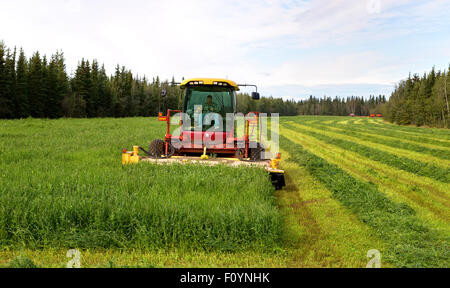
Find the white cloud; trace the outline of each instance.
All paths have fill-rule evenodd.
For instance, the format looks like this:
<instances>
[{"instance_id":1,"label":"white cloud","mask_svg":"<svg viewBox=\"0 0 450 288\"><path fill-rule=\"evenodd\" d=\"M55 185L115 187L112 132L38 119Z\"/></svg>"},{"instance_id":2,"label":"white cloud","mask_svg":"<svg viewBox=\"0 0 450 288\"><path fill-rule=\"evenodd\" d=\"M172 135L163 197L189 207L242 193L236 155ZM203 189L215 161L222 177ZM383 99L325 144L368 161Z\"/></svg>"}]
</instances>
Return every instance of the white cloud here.
<instances>
[{"instance_id":1,"label":"white cloud","mask_svg":"<svg viewBox=\"0 0 450 288\"><path fill-rule=\"evenodd\" d=\"M376 64L382 61L383 55L374 51L369 52L335 55L337 54L325 55L320 55L316 57L308 58L293 62L286 62L275 70L268 78L272 78L274 82L278 83L295 84L300 79L308 85L337 84L353 83L357 84L364 83L388 83L391 81L382 76L382 72L389 68L387 67L376 67Z\"/></svg>"},{"instance_id":2,"label":"white cloud","mask_svg":"<svg viewBox=\"0 0 450 288\"><path fill-rule=\"evenodd\" d=\"M0 13L0 37L10 46L15 45L24 47L29 56L35 49L51 55L58 48L65 52L69 69L73 69L82 56L89 59L95 58L104 63L110 73L118 62L140 75L145 74L150 77L158 75L168 79L174 74L177 78L203 76L226 77L242 82L257 82L260 86L341 84L372 83L390 84L409 72L404 57L396 52L388 55L376 47L365 47L374 39L384 44L399 36L429 33L449 26L449 1L375 0L253 1L151 1L137 0L125 2L116 0L48 0L34 1L17 0L13 1L2 1ZM425 63L429 66L441 63Z\"/></svg>"}]
</instances>

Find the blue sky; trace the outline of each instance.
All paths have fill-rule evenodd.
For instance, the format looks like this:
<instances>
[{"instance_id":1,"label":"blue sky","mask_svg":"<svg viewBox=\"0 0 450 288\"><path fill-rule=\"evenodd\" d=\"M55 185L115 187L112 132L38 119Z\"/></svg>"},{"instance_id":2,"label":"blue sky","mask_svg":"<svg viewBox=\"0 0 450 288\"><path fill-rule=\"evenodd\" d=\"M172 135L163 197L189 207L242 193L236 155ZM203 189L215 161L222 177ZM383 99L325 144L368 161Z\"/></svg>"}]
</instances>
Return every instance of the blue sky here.
<instances>
[{"instance_id":1,"label":"blue sky","mask_svg":"<svg viewBox=\"0 0 450 288\"><path fill-rule=\"evenodd\" d=\"M2 0L0 14L0 37L9 46L22 46L29 57L35 49L49 55L61 48L65 53L69 73L73 71L81 57L98 60L103 63L111 74L117 62L141 75L153 76L158 75L163 78L218 77L228 78L240 83L254 83L258 85L262 94L266 96L301 99L312 94L316 96L389 95L396 83L407 76L409 72L421 74L435 66L439 69L447 69L450 62L450 0L423 1L395 0L235 1L162 1L74 0L6 1Z\"/></svg>"}]
</instances>

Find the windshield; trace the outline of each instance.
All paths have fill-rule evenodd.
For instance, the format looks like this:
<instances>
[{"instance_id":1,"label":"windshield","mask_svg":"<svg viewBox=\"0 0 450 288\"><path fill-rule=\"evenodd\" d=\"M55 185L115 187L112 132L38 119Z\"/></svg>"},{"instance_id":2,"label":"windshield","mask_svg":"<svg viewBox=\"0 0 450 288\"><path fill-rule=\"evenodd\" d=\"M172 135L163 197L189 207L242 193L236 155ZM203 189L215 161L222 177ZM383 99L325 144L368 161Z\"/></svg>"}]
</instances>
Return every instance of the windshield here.
<instances>
[{"instance_id":1,"label":"windshield","mask_svg":"<svg viewBox=\"0 0 450 288\"><path fill-rule=\"evenodd\" d=\"M197 86L195 87L187 87L185 93L183 110L191 119L190 127L184 127L184 130L194 130L195 127L199 130L205 131L213 127L215 131L225 131L226 125L226 117L227 113L234 113L236 100L235 92L232 88L212 86ZM187 125L189 121L185 121ZM222 121L220 121L219 114Z\"/></svg>"}]
</instances>

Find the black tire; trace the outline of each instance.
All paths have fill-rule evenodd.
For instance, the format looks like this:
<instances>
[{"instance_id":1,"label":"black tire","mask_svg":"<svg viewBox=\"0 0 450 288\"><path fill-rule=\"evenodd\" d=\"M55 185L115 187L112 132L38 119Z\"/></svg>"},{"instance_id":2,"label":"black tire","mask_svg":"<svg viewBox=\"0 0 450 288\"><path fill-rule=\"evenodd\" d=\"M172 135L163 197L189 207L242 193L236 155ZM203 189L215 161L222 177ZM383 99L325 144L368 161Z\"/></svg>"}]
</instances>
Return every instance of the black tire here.
<instances>
[{"instance_id":1,"label":"black tire","mask_svg":"<svg viewBox=\"0 0 450 288\"><path fill-rule=\"evenodd\" d=\"M254 148L250 149L250 160L253 162L261 161L261 152L263 152L259 149L261 148Z\"/></svg>"},{"instance_id":2,"label":"black tire","mask_svg":"<svg viewBox=\"0 0 450 288\"><path fill-rule=\"evenodd\" d=\"M271 174L271 177L272 183L274 186L276 190L281 190L286 186L284 174L280 174L279 173L275 174Z\"/></svg>"},{"instance_id":3,"label":"black tire","mask_svg":"<svg viewBox=\"0 0 450 288\"><path fill-rule=\"evenodd\" d=\"M168 155L167 153L166 158L170 158L171 157L175 154L176 150L176 148L170 143L169 142L168 149ZM163 154L165 152L164 150Z\"/></svg>"},{"instance_id":4,"label":"black tire","mask_svg":"<svg viewBox=\"0 0 450 288\"><path fill-rule=\"evenodd\" d=\"M162 140L158 139L153 141L152 141L150 145L149 146L149 150L148 152L150 157L152 157L156 159L158 159L162 158L162 155L165 154L165 142Z\"/></svg>"},{"instance_id":5,"label":"black tire","mask_svg":"<svg viewBox=\"0 0 450 288\"><path fill-rule=\"evenodd\" d=\"M251 148L249 152L250 160L254 162L257 162L262 160L261 153L265 151L265 150L260 143L257 143L257 147L255 148Z\"/></svg>"},{"instance_id":6,"label":"black tire","mask_svg":"<svg viewBox=\"0 0 450 288\"><path fill-rule=\"evenodd\" d=\"M235 157L242 161L244 159L245 155L245 149L244 149L240 148L242 149L237 149L237 151L235 153Z\"/></svg>"}]
</instances>

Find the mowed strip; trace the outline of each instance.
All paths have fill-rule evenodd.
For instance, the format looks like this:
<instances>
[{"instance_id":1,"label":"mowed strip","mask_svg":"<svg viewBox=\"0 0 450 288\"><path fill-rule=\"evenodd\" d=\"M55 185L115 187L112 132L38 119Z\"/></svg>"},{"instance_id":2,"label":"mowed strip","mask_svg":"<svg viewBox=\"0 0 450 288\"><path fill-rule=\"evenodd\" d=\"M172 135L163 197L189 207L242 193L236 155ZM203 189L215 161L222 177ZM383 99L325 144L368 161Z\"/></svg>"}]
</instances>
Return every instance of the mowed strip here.
<instances>
[{"instance_id":1,"label":"mowed strip","mask_svg":"<svg viewBox=\"0 0 450 288\"><path fill-rule=\"evenodd\" d=\"M359 139L388 146L411 151L428 154L441 159L448 160L450 159L450 147L448 148L437 149L435 145L433 148L427 147L427 144L410 143L410 141L402 139L396 139L388 136L384 136L379 134L375 134L371 133L361 132L361 129L356 128L354 129L348 129L322 125L318 124L310 125L318 128L324 128L340 134L353 136Z\"/></svg>"},{"instance_id":2,"label":"mowed strip","mask_svg":"<svg viewBox=\"0 0 450 288\"><path fill-rule=\"evenodd\" d=\"M401 131L401 132L413 135L424 136L431 137L435 139L440 139L444 141L449 142L450 140L450 134L448 130L448 129L437 128L415 127L402 126L395 124L387 122L381 122L382 126L388 129L396 131Z\"/></svg>"},{"instance_id":3,"label":"mowed strip","mask_svg":"<svg viewBox=\"0 0 450 288\"><path fill-rule=\"evenodd\" d=\"M393 154L405 157L414 160L421 160L419 161L431 164L435 164L446 168L450 168L450 161L448 160L429 155L424 155L421 153L400 148L393 147L389 145L380 144L373 141L364 137L354 136L348 135L352 133L350 131L347 133L343 133L332 131L329 126L322 126L318 127L315 125L303 125L299 123L293 122L287 122L288 124L293 125L299 128L331 137L335 139L347 140L361 145L369 148L373 148Z\"/></svg>"},{"instance_id":4,"label":"mowed strip","mask_svg":"<svg viewBox=\"0 0 450 288\"><path fill-rule=\"evenodd\" d=\"M385 145L374 144L366 141L359 141L356 137L344 136L339 134L321 130L294 123L290 124L286 122L283 125L296 131L301 131L327 143L335 145L348 150L356 152L366 157L409 172L422 176L428 177L432 179L446 183L450 183L450 170L447 165L446 165L441 162L449 162L441 159L434 159L442 165L438 166L429 159L424 162L425 156L419 157L421 161L415 160L416 158L410 156L411 158L398 156L394 151L402 149L391 148ZM384 146L389 152L383 150ZM402 150L403 154L408 154L403 150ZM408 153L414 154L412 151Z\"/></svg>"},{"instance_id":5,"label":"mowed strip","mask_svg":"<svg viewBox=\"0 0 450 288\"><path fill-rule=\"evenodd\" d=\"M382 120L373 120L369 122L372 123L376 125L382 125Z\"/></svg>"},{"instance_id":6,"label":"mowed strip","mask_svg":"<svg viewBox=\"0 0 450 288\"><path fill-rule=\"evenodd\" d=\"M293 142L280 134L281 146L291 154L289 160L307 169L309 173L331 191L333 196L357 216L359 220L372 228L374 233L384 241L389 247L381 252L388 261L399 267L446 267L450 260L448 241L448 237L443 237L423 224L421 220L417 218L413 209L407 205L393 202L377 189L376 185L355 178L337 166L329 163L325 160L307 151L300 145Z\"/></svg>"},{"instance_id":7,"label":"mowed strip","mask_svg":"<svg viewBox=\"0 0 450 288\"><path fill-rule=\"evenodd\" d=\"M362 223L338 201L332 197L332 193L319 181L310 175L306 169L291 161L283 161L283 168L286 172L288 186L277 194L284 219L284 236L291 260L288 267L364 267L367 263L367 251L375 248L383 250L385 248L383 242L372 235L369 227ZM284 159L289 159L291 155L281 148ZM384 267L388 263L383 263Z\"/></svg>"},{"instance_id":8,"label":"mowed strip","mask_svg":"<svg viewBox=\"0 0 450 288\"><path fill-rule=\"evenodd\" d=\"M422 144L426 143L431 145L436 146L437 149L448 148L450 147L450 141L445 140L438 138L429 137L428 135L419 135L387 128L385 127L375 126L370 123L366 125L362 125L356 126L350 123L345 125L341 124L337 124L336 127L341 127L345 129L357 129L361 131L365 131L392 137L393 138L406 140L417 143Z\"/></svg>"},{"instance_id":9,"label":"mowed strip","mask_svg":"<svg viewBox=\"0 0 450 288\"><path fill-rule=\"evenodd\" d=\"M338 121L337 124L340 125L346 125L351 121L349 120L345 120L343 121Z\"/></svg>"},{"instance_id":10,"label":"mowed strip","mask_svg":"<svg viewBox=\"0 0 450 288\"><path fill-rule=\"evenodd\" d=\"M177 249L151 251L144 249L80 249L81 257L81 267L84 268L272 268L287 267L290 260L282 253L277 254L271 253L260 253L252 251L229 252L225 252ZM67 249L60 249L50 248L46 249L33 250L27 249L18 251L16 250L4 250L0 251L0 268L11 268L11 263L18 257L26 257L35 263L39 268L43 267L48 268L66 268L67 264L70 259L66 257L67 253Z\"/></svg>"},{"instance_id":11,"label":"mowed strip","mask_svg":"<svg viewBox=\"0 0 450 288\"><path fill-rule=\"evenodd\" d=\"M373 135L377 135L379 137L385 137L388 139L419 145L433 149L450 151L450 142L446 143L438 140L434 140L430 138L422 137L416 137L407 135L383 128L374 127L373 125L360 126L342 125L338 124L333 126L336 128L340 128L346 130L356 131Z\"/></svg>"},{"instance_id":12,"label":"mowed strip","mask_svg":"<svg viewBox=\"0 0 450 288\"><path fill-rule=\"evenodd\" d=\"M391 167L366 158L356 153L348 151L338 147L324 143L310 136L296 132L292 130L283 129L283 135L295 143L300 144L307 150L312 153L343 169L354 177L358 179L376 184L380 189L384 193L391 199L397 202L405 202L409 205L414 208L420 217L434 224L438 229L450 229L448 225L450 221L450 196L448 192L448 184L444 187L437 185L430 185L430 179L422 177L400 170Z\"/></svg>"}]
</instances>

